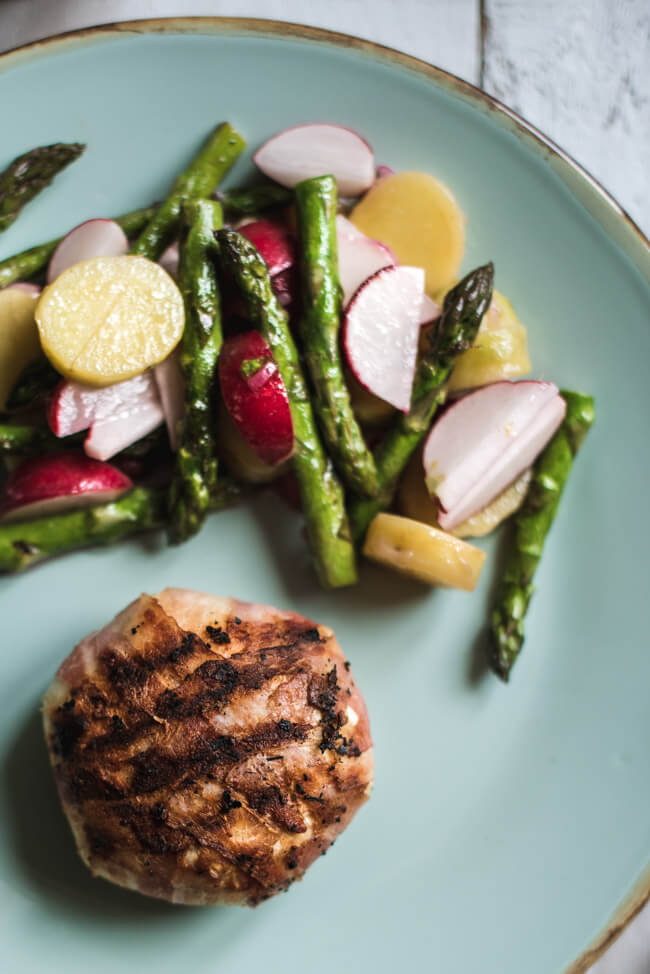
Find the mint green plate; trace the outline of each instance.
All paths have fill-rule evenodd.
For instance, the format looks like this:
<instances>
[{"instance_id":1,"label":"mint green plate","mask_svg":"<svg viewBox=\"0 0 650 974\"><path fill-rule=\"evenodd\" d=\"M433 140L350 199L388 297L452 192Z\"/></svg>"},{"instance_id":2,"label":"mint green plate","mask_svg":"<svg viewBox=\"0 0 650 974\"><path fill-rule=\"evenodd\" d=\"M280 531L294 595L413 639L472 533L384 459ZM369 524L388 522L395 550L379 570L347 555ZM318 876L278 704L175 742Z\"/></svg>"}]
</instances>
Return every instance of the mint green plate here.
<instances>
[{"instance_id":1,"label":"mint green plate","mask_svg":"<svg viewBox=\"0 0 650 974\"><path fill-rule=\"evenodd\" d=\"M540 136L470 87L417 61L347 38L269 23L208 20L155 22L84 32L0 57L1 165L31 146L57 140L87 140L89 149L0 239L0 258L65 230L83 218L118 213L158 197L213 124L229 118L247 135L252 148L277 129L301 121L329 119L358 129L374 145L379 161L400 169L428 169L451 186L468 218L466 268L493 258L499 288L511 298L528 329L535 374L596 394L599 417L574 470L542 562L524 651L508 687L482 670L482 639L499 538L487 541L488 562L476 594L430 590L366 565L360 587L336 594L317 590L295 516L270 497L211 519L199 538L181 548L167 549L160 539L71 556L0 584L2 799L0 923L4 972L220 972L439 971L448 974L551 974L562 971L593 943L602 943L615 910L644 872L650 852L650 641L648 630L650 343L650 255L643 238L599 187ZM290 607L334 626L369 704L376 749L376 785L373 797L327 858L318 862L301 885L257 910L172 908L91 879L77 859L53 789L39 727L38 702L57 665L81 636L101 625L142 590L155 592L167 585L181 585ZM630 911L647 895L647 884L639 886ZM587 954L571 970L585 970Z\"/></svg>"}]
</instances>

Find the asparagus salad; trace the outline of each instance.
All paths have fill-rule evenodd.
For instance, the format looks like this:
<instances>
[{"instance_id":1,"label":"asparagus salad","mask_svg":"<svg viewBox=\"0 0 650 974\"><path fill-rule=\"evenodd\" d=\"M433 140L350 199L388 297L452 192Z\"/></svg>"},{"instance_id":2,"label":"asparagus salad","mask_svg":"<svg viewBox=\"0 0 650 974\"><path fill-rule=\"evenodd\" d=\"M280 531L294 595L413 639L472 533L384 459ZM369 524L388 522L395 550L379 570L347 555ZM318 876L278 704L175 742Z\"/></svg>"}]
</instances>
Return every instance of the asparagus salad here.
<instances>
[{"instance_id":1,"label":"asparagus salad","mask_svg":"<svg viewBox=\"0 0 650 974\"><path fill-rule=\"evenodd\" d=\"M174 545L197 533L208 513L244 497L257 485L271 483L302 510L316 573L326 587L346 586L356 582L358 553L428 583L474 589L486 554L468 541L510 518L509 552L491 620L493 670L506 681L520 650L535 570L573 460L595 416L591 397L522 377L531 371L524 328L507 299L493 288L493 264L478 267L460 279L465 219L449 189L427 172L398 172L376 164L372 150L356 132L331 124L307 124L282 131L262 145L253 156L263 182L223 192L218 186L245 148L244 139L226 122L216 128L161 203L111 219L90 219L63 236L0 261L0 441L5 473L0 499L0 571L16 572L51 556L164 527ZM41 146L14 160L0 176L0 233L84 146Z\"/></svg>"}]
</instances>

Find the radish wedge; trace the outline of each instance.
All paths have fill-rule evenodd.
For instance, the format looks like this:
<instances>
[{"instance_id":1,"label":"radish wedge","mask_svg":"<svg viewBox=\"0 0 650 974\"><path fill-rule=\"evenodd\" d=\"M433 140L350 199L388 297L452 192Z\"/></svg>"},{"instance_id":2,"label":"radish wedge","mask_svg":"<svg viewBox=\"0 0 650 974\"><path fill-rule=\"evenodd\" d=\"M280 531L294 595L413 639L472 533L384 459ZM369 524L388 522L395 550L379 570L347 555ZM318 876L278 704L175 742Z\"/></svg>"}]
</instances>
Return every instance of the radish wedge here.
<instances>
[{"instance_id":1,"label":"radish wedge","mask_svg":"<svg viewBox=\"0 0 650 974\"><path fill-rule=\"evenodd\" d=\"M129 248L128 238L120 226L110 219L97 218L86 221L76 227L64 236L51 257L47 273L47 283L51 283L64 271L80 261L96 257L117 256L126 254Z\"/></svg>"},{"instance_id":2,"label":"radish wedge","mask_svg":"<svg viewBox=\"0 0 650 974\"><path fill-rule=\"evenodd\" d=\"M343 293L343 304L345 308L362 284L380 270L396 263L387 248L357 231L354 235L349 233L343 222L345 218L337 216L337 240L339 277Z\"/></svg>"},{"instance_id":3,"label":"radish wedge","mask_svg":"<svg viewBox=\"0 0 650 974\"><path fill-rule=\"evenodd\" d=\"M409 410L417 352L425 274L421 268L392 266L382 269L361 286L350 303L345 317L344 334L344 345L349 364L356 378L370 392L404 412Z\"/></svg>"},{"instance_id":4,"label":"radish wedge","mask_svg":"<svg viewBox=\"0 0 650 974\"><path fill-rule=\"evenodd\" d=\"M56 513L61 510L107 502L133 486L130 478L112 465L103 463L76 452L69 452L32 457L22 462L10 475L5 484L0 501L0 513L4 521L44 516Z\"/></svg>"},{"instance_id":5,"label":"radish wedge","mask_svg":"<svg viewBox=\"0 0 650 974\"><path fill-rule=\"evenodd\" d=\"M127 381L102 388L92 387L69 381L62 382L55 392L48 411L48 419L51 430L58 437L68 436L90 427L90 432L83 447L88 455L100 460L106 460L144 436L163 423L164 416L156 384L152 372L148 371Z\"/></svg>"},{"instance_id":6,"label":"radish wedge","mask_svg":"<svg viewBox=\"0 0 650 974\"><path fill-rule=\"evenodd\" d=\"M266 176L291 189L302 180L330 173L336 178L340 196L357 197L370 187L375 179L375 164L372 149L356 132L340 126L325 123L303 125L283 130L264 143L254 156L254 162Z\"/></svg>"},{"instance_id":7,"label":"radish wedge","mask_svg":"<svg viewBox=\"0 0 650 974\"><path fill-rule=\"evenodd\" d=\"M263 463L272 466L286 460L293 450L294 442L293 422L287 392L270 347L262 336L256 331L249 331L226 339L219 358L218 367L219 380L224 404L236 428L249 447Z\"/></svg>"},{"instance_id":8,"label":"radish wedge","mask_svg":"<svg viewBox=\"0 0 650 974\"><path fill-rule=\"evenodd\" d=\"M425 293L422 300L420 319L422 326L430 324L440 316L441 310L440 305Z\"/></svg>"},{"instance_id":9,"label":"radish wedge","mask_svg":"<svg viewBox=\"0 0 650 974\"><path fill-rule=\"evenodd\" d=\"M522 381L496 383L468 395L449 408L431 430L424 448L423 461L428 490L437 497L441 509L438 522L446 530L452 530L488 504L522 473L536 458L562 422L566 407L555 385L549 382Z\"/></svg>"},{"instance_id":10,"label":"radish wedge","mask_svg":"<svg viewBox=\"0 0 650 974\"><path fill-rule=\"evenodd\" d=\"M295 263L295 254L293 242L286 228L282 225L269 220L261 219L248 222L239 228L239 232L251 242L257 249L269 268L269 272L272 277L290 268Z\"/></svg>"},{"instance_id":11,"label":"radish wedge","mask_svg":"<svg viewBox=\"0 0 650 974\"><path fill-rule=\"evenodd\" d=\"M178 347L165 360L154 367L153 372L168 432L170 446L173 451L178 450L179 427L184 415L184 381L179 359Z\"/></svg>"}]
</instances>

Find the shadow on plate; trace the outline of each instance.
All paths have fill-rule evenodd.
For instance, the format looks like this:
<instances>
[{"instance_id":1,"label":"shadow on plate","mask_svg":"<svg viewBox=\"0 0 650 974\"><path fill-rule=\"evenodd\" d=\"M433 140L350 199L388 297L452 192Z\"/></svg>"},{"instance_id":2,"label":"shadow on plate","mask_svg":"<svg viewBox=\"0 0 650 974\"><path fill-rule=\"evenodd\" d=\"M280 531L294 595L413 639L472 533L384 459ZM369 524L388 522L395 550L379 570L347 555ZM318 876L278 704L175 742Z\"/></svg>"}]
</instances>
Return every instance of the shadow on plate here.
<instances>
[{"instance_id":1,"label":"shadow on plate","mask_svg":"<svg viewBox=\"0 0 650 974\"><path fill-rule=\"evenodd\" d=\"M257 497L248 505L260 528L264 541L277 564L278 571L289 598L293 600L328 601L334 596L338 605L348 611L366 613L370 610L377 612L391 612L432 597L435 591L430 586L359 558L358 563L360 579L359 584L337 590L326 590L320 586L310 559L302 516L288 507L285 502L268 490L263 496Z\"/></svg>"},{"instance_id":2,"label":"shadow on plate","mask_svg":"<svg viewBox=\"0 0 650 974\"><path fill-rule=\"evenodd\" d=\"M2 790L7 808L8 837L15 868L34 892L45 900L48 911L73 912L83 919L130 926L144 922L181 923L205 911L187 910L116 887L103 880L93 878L77 855L71 833L61 809L44 742L39 709L35 700L33 711L10 746L2 771ZM215 918L226 911L211 911Z\"/></svg>"}]
</instances>

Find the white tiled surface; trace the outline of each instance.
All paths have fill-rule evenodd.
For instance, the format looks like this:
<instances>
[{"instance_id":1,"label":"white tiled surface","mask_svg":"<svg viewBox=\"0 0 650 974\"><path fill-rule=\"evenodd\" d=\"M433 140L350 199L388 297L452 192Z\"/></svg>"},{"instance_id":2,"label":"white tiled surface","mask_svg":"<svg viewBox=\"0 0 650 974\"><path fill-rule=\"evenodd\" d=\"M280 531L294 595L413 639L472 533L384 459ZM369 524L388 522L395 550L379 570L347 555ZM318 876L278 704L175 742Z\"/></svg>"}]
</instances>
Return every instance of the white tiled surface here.
<instances>
[{"instance_id":1,"label":"white tiled surface","mask_svg":"<svg viewBox=\"0 0 650 974\"><path fill-rule=\"evenodd\" d=\"M362 36L427 60L487 89L557 141L609 189L645 232L650 234L650 0L507 0L326 0L253 0L241 3L218 0L0 0L0 51L62 31L116 20L181 15L247 16L300 22ZM650 974L650 904L592 969L590 974Z\"/></svg>"}]
</instances>

